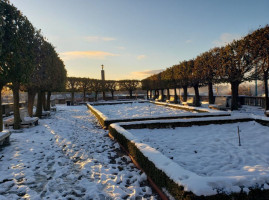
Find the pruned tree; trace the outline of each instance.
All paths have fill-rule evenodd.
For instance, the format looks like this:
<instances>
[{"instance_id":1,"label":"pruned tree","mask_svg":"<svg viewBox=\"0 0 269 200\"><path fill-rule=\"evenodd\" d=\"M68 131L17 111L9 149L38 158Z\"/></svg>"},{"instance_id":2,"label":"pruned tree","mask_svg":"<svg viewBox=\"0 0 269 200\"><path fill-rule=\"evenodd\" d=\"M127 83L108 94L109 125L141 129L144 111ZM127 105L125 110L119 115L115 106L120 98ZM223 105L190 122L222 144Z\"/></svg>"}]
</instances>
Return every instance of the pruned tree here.
<instances>
[{"instance_id":1,"label":"pruned tree","mask_svg":"<svg viewBox=\"0 0 269 200\"><path fill-rule=\"evenodd\" d=\"M209 104L214 104L213 84L218 83L219 83L220 79L221 78L217 77L217 71L220 67L220 48L216 48L210 50L204 53L197 57L199 60L199 69L203 69L199 71L200 74L203 79L204 84L207 84L208 86L208 94Z\"/></svg>"},{"instance_id":2,"label":"pruned tree","mask_svg":"<svg viewBox=\"0 0 269 200\"><path fill-rule=\"evenodd\" d=\"M152 88L150 86L150 81L152 81L148 78L141 80L141 84L142 90L146 90L147 95L147 99L150 99L152 95L151 96ZM149 90L150 92L150 97L149 94Z\"/></svg>"},{"instance_id":3,"label":"pruned tree","mask_svg":"<svg viewBox=\"0 0 269 200\"><path fill-rule=\"evenodd\" d=\"M254 64L257 68L257 72L254 74L259 73L256 75L260 75L260 79L263 80L264 85L265 101L265 110L269 110L268 86L268 82L269 64L269 25L267 25L263 28L261 28L257 30L245 37L245 39L249 41L250 43L250 50L252 58L253 66ZM256 77L254 78L259 78L257 77Z\"/></svg>"},{"instance_id":4,"label":"pruned tree","mask_svg":"<svg viewBox=\"0 0 269 200\"><path fill-rule=\"evenodd\" d=\"M74 105L74 96L75 92L77 92L79 88L80 84L80 79L76 77L67 77L66 87L67 91L71 92L71 105Z\"/></svg>"},{"instance_id":5,"label":"pruned tree","mask_svg":"<svg viewBox=\"0 0 269 200\"><path fill-rule=\"evenodd\" d=\"M95 79L91 79L90 83L90 87L91 91L94 91L95 95L95 101L98 101L98 93L102 91L103 86L101 85L103 84L102 81L102 80Z\"/></svg>"},{"instance_id":6,"label":"pruned tree","mask_svg":"<svg viewBox=\"0 0 269 200\"><path fill-rule=\"evenodd\" d=\"M237 40L220 49L220 61L222 66L218 70L218 74L222 81L231 84L232 97L231 110L237 110L238 108L238 88L241 83L245 81L249 81L253 79L253 73L251 73L253 69L253 66L251 60L251 56L249 52L249 40L247 39L240 39L242 40Z\"/></svg>"},{"instance_id":7,"label":"pruned tree","mask_svg":"<svg viewBox=\"0 0 269 200\"><path fill-rule=\"evenodd\" d=\"M140 81L138 80L120 80L119 82L118 80L119 86L119 88L124 91L128 91L131 99L132 97L133 99L133 91L135 91L140 85Z\"/></svg>"},{"instance_id":8,"label":"pruned tree","mask_svg":"<svg viewBox=\"0 0 269 200\"><path fill-rule=\"evenodd\" d=\"M4 2L2 1L0 1L0 105L2 105L2 99L1 92L8 81L7 78L7 73L8 69L6 65L4 63L2 59L3 59L2 54L2 50L3 38L5 33L4 28L4 22L5 14L4 9L6 6ZM0 106L0 132L4 131L3 130L3 125L2 106Z\"/></svg>"},{"instance_id":9,"label":"pruned tree","mask_svg":"<svg viewBox=\"0 0 269 200\"><path fill-rule=\"evenodd\" d=\"M114 93L117 89L118 86L117 81L112 80L108 80L104 82L106 83L105 84L106 90L110 91L112 96L112 99L114 99Z\"/></svg>"},{"instance_id":10,"label":"pruned tree","mask_svg":"<svg viewBox=\"0 0 269 200\"><path fill-rule=\"evenodd\" d=\"M86 94L91 88L91 81L93 81L89 78L80 78L80 91L82 91L83 95L83 101L86 102Z\"/></svg>"},{"instance_id":11,"label":"pruned tree","mask_svg":"<svg viewBox=\"0 0 269 200\"><path fill-rule=\"evenodd\" d=\"M32 72L34 67L34 58L35 54L33 46L33 43L35 35L35 29L26 17L22 15L20 11L6 1L1 1L1 8L3 5L4 25L4 33L3 37L1 57L1 67L7 68L6 75L7 80L11 83L9 85L13 92L14 106L14 129L20 129L20 120L21 122L19 111L19 91L21 84L27 83Z\"/></svg>"},{"instance_id":12,"label":"pruned tree","mask_svg":"<svg viewBox=\"0 0 269 200\"><path fill-rule=\"evenodd\" d=\"M201 61L201 57L198 57L194 60L190 60L188 63L191 70L190 77L190 83L193 88L194 88L195 94L194 105L198 107L199 105L200 107L200 102L199 87L202 86L203 80L204 80L203 73L202 74L203 69L200 67Z\"/></svg>"},{"instance_id":13,"label":"pruned tree","mask_svg":"<svg viewBox=\"0 0 269 200\"><path fill-rule=\"evenodd\" d=\"M50 110L51 103L51 93L54 92L61 92L65 91L65 89L67 78L67 72L65 68L64 62L60 59L57 53L55 51L52 62L53 70L50 70L50 80L48 83L46 88L47 92L47 97L46 110Z\"/></svg>"},{"instance_id":14,"label":"pruned tree","mask_svg":"<svg viewBox=\"0 0 269 200\"><path fill-rule=\"evenodd\" d=\"M183 89L184 92L183 97L183 101L187 101L187 97L188 93L187 90L190 85L190 79L191 69L189 64L188 61L184 61L179 64L174 66L175 71L176 79Z\"/></svg>"}]
</instances>

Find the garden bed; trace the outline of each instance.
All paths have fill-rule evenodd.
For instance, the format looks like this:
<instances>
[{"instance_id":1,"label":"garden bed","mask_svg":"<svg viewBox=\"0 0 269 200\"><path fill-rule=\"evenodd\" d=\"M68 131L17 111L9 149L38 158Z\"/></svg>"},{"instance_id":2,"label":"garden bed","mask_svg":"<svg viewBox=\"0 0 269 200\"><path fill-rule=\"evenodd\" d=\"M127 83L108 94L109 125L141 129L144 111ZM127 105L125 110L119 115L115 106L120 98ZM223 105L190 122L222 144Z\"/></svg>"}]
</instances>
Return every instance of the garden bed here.
<instances>
[{"instance_id":1,"label":"garden bed","mask_svg":"<svg viewBox=\"0 0 269 200\"><path fill-rule=\"evenodd\" d=\"M165 188L177 199L269 199L269 169L268 165L269 159L267 148L269 141L268 127L258 124L253 118L243 117L221 117L217 118L218 124L224 125L207 125L216 122L216 117L212 118L198 119L169 120L165 120L146 122L129 122L114 124L110 125L110 133L131 155L160 188ZM241 146L238 145L237 127L239 126L241 141ZM171 128L157 129L151 129L156 128L165 127L163 125L159 126L156 124L165 124ZM145 129L137 129L142 127Z\"/></svg>"},{"instance_id":2,"label":"garden bed","mask_svg":"<svg viewBox=\"0 0 269 200\"><path fill-rule=\"evenodd\" d=\"M106 128L112 123L120 122L139 121L152 120L167 119L190 118L212 117L215 116L229 116L230 114L226 112L220 112L222 111L216 112L214 111L210 113L208 108L206 112L205 109L200 109L204 112L199 112L196 110L188 110L188 111L181 109L180 105L175 108L169 106L172 104L163 104L157 105L153 103L146 102L142 103L134 102L136 103L130 103L110 105L95 105L87 104L88 108L92 111L98 119L101 125Z\"/></svg>"}]
</instances>

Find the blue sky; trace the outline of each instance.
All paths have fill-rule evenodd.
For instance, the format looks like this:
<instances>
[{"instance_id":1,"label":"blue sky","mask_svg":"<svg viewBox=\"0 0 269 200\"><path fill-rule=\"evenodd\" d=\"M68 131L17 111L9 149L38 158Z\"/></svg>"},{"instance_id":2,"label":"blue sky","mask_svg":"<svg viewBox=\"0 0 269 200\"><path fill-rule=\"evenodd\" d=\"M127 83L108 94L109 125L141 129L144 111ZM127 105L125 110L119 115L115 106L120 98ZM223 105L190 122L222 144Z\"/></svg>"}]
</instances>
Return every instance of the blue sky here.
<instances>
[{"instance_id":1,"label":"blue sky","mask_svg":"<svg viewBox=\"0 0 269 200\"><path fill-rule=\"evenodd\" d=\"M43 34L55 47L60 56L64 61L69 76L100 78L101 63L105 65L106 79L112 79L117 80L126 78L141 79L184 60L191 59L215 46L219 46L245 35L261 26L265 26L269 21L269 0L263 0L254 1L246 0L192 0L186 1L174 0L53 0L10 0L14 5L26 15L36 28L41 29Z\"/></svg>"}]
</instances>

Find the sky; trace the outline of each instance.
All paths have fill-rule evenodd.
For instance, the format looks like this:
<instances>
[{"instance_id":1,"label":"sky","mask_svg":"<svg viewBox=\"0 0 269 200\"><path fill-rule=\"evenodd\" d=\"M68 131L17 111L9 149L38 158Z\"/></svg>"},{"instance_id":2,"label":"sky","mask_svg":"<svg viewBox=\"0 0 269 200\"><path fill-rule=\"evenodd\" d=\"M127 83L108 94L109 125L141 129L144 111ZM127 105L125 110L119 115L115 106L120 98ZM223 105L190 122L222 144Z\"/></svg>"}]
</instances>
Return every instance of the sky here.
<instances>
[{"instance_id":1,"label":"sky","mask_svg":"<svg viewBox=\"0 0 269 200\"><path fill-rule=\"evenodd\" d=\"M192 59L204 52L216 46L221 46L246 35L252 31L269 23L269 0L263 0L181 0L10 0L32 23L37 29L41 29L43 34L54 46L65 64L69 76L96 78L101 79L101 65L104 65L106 80L137 79L142 79L182 61Z\"/></svg>"}]
</instances>

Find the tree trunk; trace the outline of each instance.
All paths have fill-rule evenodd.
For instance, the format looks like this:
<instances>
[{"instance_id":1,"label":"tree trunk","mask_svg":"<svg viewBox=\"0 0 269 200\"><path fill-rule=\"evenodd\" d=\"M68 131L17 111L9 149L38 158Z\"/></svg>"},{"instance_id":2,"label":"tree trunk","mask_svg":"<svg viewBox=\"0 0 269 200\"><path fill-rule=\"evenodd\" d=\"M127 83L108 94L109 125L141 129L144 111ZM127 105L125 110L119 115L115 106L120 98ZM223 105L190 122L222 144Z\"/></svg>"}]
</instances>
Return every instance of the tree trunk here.
<instances>
[{"instance_id":1,"label":"tree trunk","mask_svg":"<svg viewBox=\"0 0 269 200\"><path fill-rule=\"evenodd\" d=\"M152 99L152 90L150 90L150 99Z\"/></svg>"},{"instance_id":2,"label":"tree trunk","mask_svg":"<svg viewBox=\"0 0 269 200\"><path fill-rule=\"evenodd\" d=\"M200 100L199 91L199 87L200 86L196 85L193 87L195 92L195 97L194 106L199 107L200 105Z\"/></svg>"},{"instance_id":3,"label":"tree trunk","mask_svg":"<svg viewBox=\"0 0 269 200\"><path fill-rule=\"evenodd\" d=\"M115 91L111 90L112 100L114 100L114 92Z\"/></svg>"},{"instance_id":4,"label":"tree trunk","mask_svg":"<svg viewBox=\"0 0 269 200\"><path fill-rule=\"evenodd\" d=\"M170 98L170 92L168 88L167 90L167 100L171 99Z\"/></svg>"},{"instance_id":5,"label":"tree trunk","mask_svg":"<svg viewBox=\"0 0 269 200\"><path fill-rule=\"evenodd\" d=\"M37 91L33 90L29 89L28 92L28 113L31 118L33 115L33 109L34 103L36 92Z\"/></svg>"},{"instance_id":6,"label":"tree trunk","mask_svg":"<svg viewBox=\"0 0 269 200\"><path fill-rule=\"evenodd\" d=\"M129 90L130 99L132 99L132 90Z\"/></svg>"},{"instance_id":7,"label":"tree trunk","mask_svg":"<svg viewBox=\"0 0 269 200\"><path fill-rule=\"evenodd\" d=\"M14 102L14 129L20 129L21 120L20 116L19 107L19 99L20 101L19 94L19 90L20 84L18 83L12 83L13 98Z\"/></svg>"},{"instance_id":8,"label":"tree trunk","mask_svg":"<svg viewBox=\"0 0 269 200\"><path fill-rule=\"evenodd\" d=\"M179 102L178 101L178 97L176 88L174 88L174 93L175 97L174 95L175 99L175 103Z\"/></svg>"},{"instance_id":9,"label":"tree trunk","mask_svg":"<svg viewBox=\"0 0 269 200\"><path fill-rule=\"evenodd\" d=\"M83 90L83 101L86 102L86 90Z\"/></svg>"},{"instance_id":10,"label":"tree trunk","mask_svg":"<svg viewBox=\"0 0 269 200\"><path fill-rule=\"evenodd\" d=\"M238 93L239 83L237 82L232 82L231 85L232 95L231 110L238 110Z\"/></svg>"},{"instance_id":11,"label":"tree trunk","mask_svg":"<svg viewBox=\"0 0 269 200\"><path fill-rule=\"evenodd\" d=\"M186 102L187 100L188 93L187 92L188 87L187 86L183 86L183 90L184 92L183 97L183 101Z\"/></svg>"},{"instance_id":12,"label":"tree trunk","mask_svg":"<svg viewBox=\"0 0 269 200\"><path fill-rule=\"evenodd\" d=\"M74 91L72 91L71 94L71 105L74 105Z\"/></svg>"},{"instance_id":13,"label":"tree trunk","mask_svg":"<svg viewBox=\"0 0 269 200\"><path fill-rule=\"evenodd\" d=\"M38 93L37 106L35 116L41 118L42 116L42 93L40 90Z\"/></svg>"},{"instance_id":14,"label":"tree trunk","mask_svg":"<svg viewBox=\"0 0 269 200\"><path fill-rule=\"evenodd\" d=\"M264 89L265 95L265 110L269 110L269 105L268 90L268 71L265 71L264 74L264 78L263 76L264 81L264 85L265 91Z\"/></svg>"},{"instance_id":15,"label":"tree trunk","mask_svg":"<svg viewBox=\"0 0 269 200\"><path fill-rule=\"evenodd\" d=\"M47 111L46 98L46 94L43 90L42 93L42 102L43 110Z\"/></svg>"},{"instance_id":16,"label":"tree trunk","mask_svg":"<svg viewBox=\"0 0 269 200\"><path fill-rule=\"evenodd\" d=\"M48 91L47 94L47 104L46 102L47 111L50 111L51 107L51 101L50 103L51 97L51 91Z\"/></svg>"},{"instance_id":17,"label":"tree trunk","mask_svg":"<svg viewBox=\"0 0 269 200\"><path fill-rule=\"evenodd\" d=\"M2 97L1 92L3 88L3 85L0 85L0 132L4 131L3 130L3 117L2 102Z\"/></svg>"},{"instance_id":18,"label":"tree trunk","mask_svg":"<svg viewBox=\"0 0 269 200\"><path fill-rule=\"evenodd\" d=\"M104 92L103 90L103 100L106 100L105 90Z\"/></svg>"},{"instance_id":19,"label":"tree trunk","mask_svg":"<svg viewBox=\"0 0 269 200\"><path fill-rule=\"evenodd\" d=\"M149 100L149 90L146 90L147 94L147 100Z\"/></svg>"},{"instance_id":20,"label":"tree trunk","mask_svg":"<svg viewBox=\"0 0 269 200\"><path fill-rule=\"evenodd\" d=\"M214 104L214 97L213 90L213 86L212 82L209 82L208 85L208 92L209 104Z\"/></svg>"},{"instance_id":21,"label":"tree trunk","mask_svg":"<svg viewBox=\"0 0 269 200\"><path fill-rule=\"evenodd\" d=\"M95 91L95 101L98 101L98 91Z\"/></svg>"},{"instance_id":22,"label":"tree trunk","mask_svg":"<svg viewBox=\"0 0 269 200\"><path fill-rule=\"evenodd\" d=\"M164 89L161 89L161 101L164 101Z\"/></svg>"}]
</instances>

